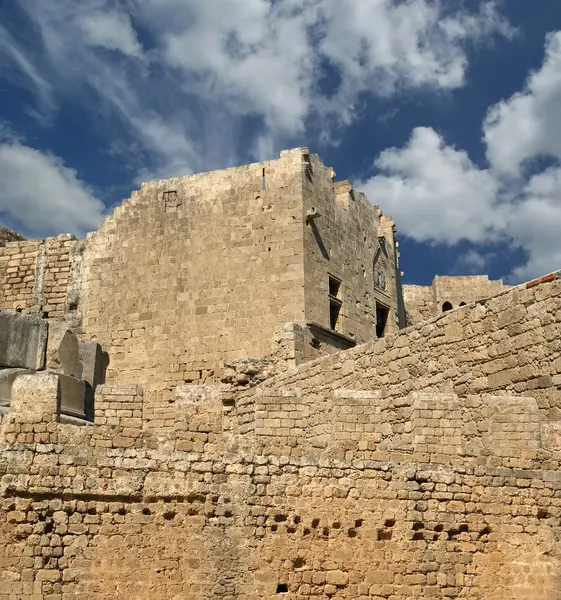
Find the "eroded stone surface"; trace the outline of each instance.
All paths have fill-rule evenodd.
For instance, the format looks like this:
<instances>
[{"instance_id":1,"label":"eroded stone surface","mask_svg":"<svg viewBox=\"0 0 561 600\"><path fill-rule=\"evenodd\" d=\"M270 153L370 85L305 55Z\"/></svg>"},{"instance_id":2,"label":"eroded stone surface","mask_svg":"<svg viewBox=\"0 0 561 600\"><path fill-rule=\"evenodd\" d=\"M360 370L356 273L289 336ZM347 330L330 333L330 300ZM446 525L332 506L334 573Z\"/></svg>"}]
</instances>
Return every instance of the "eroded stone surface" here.
<instances>
[{"instance_id":1,"label":"eroded stone surface","mask_svg":"<svg viewBox=\"0 0 561 600\"><path fill-rule=\"evenodd\" d=\"M14 311L0 310L0 367L17 367L38 370L45 367L45 355L47 340L47 323L37 316L20 314Z\"/></svg>"},{"instance_id":2,"label":"eroded stone surface","mask_svg":"<svg viewBox=\"0 0 561 600\"><path fill-rule=\"evenodd\" d=\"M61 323L51 320L49 323L48 338L46 354L46 368L56 371L68 376L81 379L83 369L78 338L68 327L65 323Z\"/></svg>"}]
</instances>

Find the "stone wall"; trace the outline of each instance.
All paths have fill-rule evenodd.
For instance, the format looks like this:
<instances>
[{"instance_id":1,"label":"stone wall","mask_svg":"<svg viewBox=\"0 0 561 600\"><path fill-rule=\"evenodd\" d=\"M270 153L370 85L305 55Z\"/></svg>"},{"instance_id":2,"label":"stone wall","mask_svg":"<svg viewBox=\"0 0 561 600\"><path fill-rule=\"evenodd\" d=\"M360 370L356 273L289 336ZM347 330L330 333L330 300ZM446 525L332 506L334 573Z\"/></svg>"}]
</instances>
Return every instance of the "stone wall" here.
<instances>
[{"instance_id":1,"label":"stone wall","mask_svg":"<svg viewBox=\"0 0 561 600\"><path fill-rule=\"evenodd\" d=\"M116 211L97 232L87 235L81 296L84 335L100 342L109 353L108 382L137 382L145 384L147 396L155 400L179 384L219 379L225 361L249 355L260 356L271 353L273 335L278 327L288 321L302 320L304 315L303 291L301 190L302 182L302 151L285 152L280 160L146 184Z\"/></svg>"},{"instance_id":2,"label":"stone wall","mask_svg":"<svg viewBox=\"0 0 561 600\"><path fill-rule=\"evenodd\" d=\"M19 234L5 227L0 226L0 247L5 245L6 243L14 241L21 241L26 239Z\"/></svg>"},{"instance_id":3,"label":"stone wall","mask_svg":"<svg viewBox=\"0 0 561 600\"><path fill-rule=\"evenodd\" d=\"M407 325L417 324L429 318L451 309L457 308L478 300L491 297L511 287L503 284L502 280L489 280L488 275L464 276L440 276L436 275L431 286L403 285L403 294L407 315Z\"/></svg>"},{"instance_id":4,"label":"stone wall","mask_svg":"<svg viewBox=\"0 0 561 600\"><path fill-rule=\"evenodd\" d=\"M376 337L377 303L388 311L386 334L397 330L397 294L395 278L394 224L390 218L383 216L379 207L374 207L362 193L356 192L348 181L334 182L335 174L332 169L323 165L316 155L306 155L304 165L304 214L319 214L318 218L309 218L304 234L304 256L306 319L330 329L329 292L329 279L334 277L340 284L338 295L341 302L340 316L335 329L359 345ZM308 358L316 358L319 354L308 346Z\"/></svg>"},{"instance_id":5,"label":"stone wall","mask_svg":"<svg viewBox=\"0 0 561 600\"><path fill-rule=\"evenodd\" d=\"M178 386L167 410L161 407L159 430L138 419L147 410L141 389L135 385L98 387L95 427L84 428L58 423L54 414L52 382L46 380L39 390L19 385L13 410L0 426L0 599L96 600L123 597L152 600L351 598L355 599L468 598L475 600L557 600L559 595L561 491L560 347L561 281L556 274L528 288L518 288L485 303L464 307L392 336L299 367L240 393L229 386ZM35 419L28 419L26 406L38 406Z\"/></svg>"},{"instance_id":6,"label":"stone wall","mask_svg":"<svg viewBox=\"0 0 561 600\"><path fill-rule=\"evenodd\" d=\"M44 240L24 240L7 242L0 250L0 309L12 309L27 313L38 313L50 318L65 319L73 321L78 307L77 298L71 293L76 289L79 276L76 266L80 259L82 243L70 235L62 235Z\"/></svg>"}]
</instances>

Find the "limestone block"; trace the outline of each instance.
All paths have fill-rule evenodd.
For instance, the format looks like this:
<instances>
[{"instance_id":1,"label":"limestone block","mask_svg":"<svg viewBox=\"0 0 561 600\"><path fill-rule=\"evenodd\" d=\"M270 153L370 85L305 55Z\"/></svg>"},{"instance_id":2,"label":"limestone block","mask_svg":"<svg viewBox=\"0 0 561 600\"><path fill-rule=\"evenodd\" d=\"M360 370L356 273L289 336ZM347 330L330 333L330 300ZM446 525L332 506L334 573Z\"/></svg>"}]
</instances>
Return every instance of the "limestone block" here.
<instances>
[{"instance_id":1,"label":"limestone block","mask_svg":"<svg viewBox=\"0 0 561 600\"><path fill-rule=\"evenodd\" d=\"M18 367L36 370L44 369L45 364L45 355L47 340L47 322L36 316L9 311L0 311L0 366L7 367Z\"/></svg>"},{"instance_id":2,"label":"limestone block","mask_svg":"<svg viewBox=\"0 0 561 600\"><path fill-rule=\"evenodd\" d=\"M79 341L79 354L83 369L81 377L84 380L94 389L100 384L103 383L103 353L101 347L98 343L89 341Z\"/></svg>"},{"instance_id":3,"label":"limestone block","mask_svg":"<svg viewBox=\"0 0 561 600\"><path fill-rule=\"evenodd\" d=\"M11 413L19 421L31 423L45 421L55 421L57 417L60 397L59 382L59 376L52 373L43 372L17 376L12 386Z\"/></svg>"},{"instance_id":4,"label":"limestone block","mask_svg":"<svg viewBox=\"0 0 561 600\"><path fill-rule=\"evenodd\" d=\"M0 369L0 406L9 406L11 401L12 387L15 380L19 375L30 374L35 373L27 369L17 368L6 368L4 369Z\"/></svg>"},{"instance_id":5,"label":"limestone block","mask_svg":"<svg viewBox=\"0 0 561 600\"><path fill-rule=\"evenodd\" d=\"M85 418L86 382L66 375L59 375L60 395L60 412L64 414L81 418Z\"/></svg>"},{"instance_id":6,"label":"limestone block","mask_svg":"<svg viewBox=\"0 0 561 600\"><path fill-rule=\"evenodd\" d=\"M46 356L46 367L51 370L63 373L65 375L81 379L82 377L82 363L80 357L80 351L78 339L72 331L68 328L66 324L50 321L48 329L48 336Z\"/></svg>"}]
</instances>

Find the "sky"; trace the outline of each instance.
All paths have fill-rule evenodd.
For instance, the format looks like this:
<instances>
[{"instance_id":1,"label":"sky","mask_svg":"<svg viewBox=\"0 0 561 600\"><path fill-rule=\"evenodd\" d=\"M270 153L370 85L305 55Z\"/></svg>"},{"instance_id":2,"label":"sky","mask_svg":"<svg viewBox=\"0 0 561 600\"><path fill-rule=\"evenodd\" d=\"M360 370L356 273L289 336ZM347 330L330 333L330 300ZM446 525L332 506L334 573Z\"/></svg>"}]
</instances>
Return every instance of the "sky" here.
<instances>
[{"instance_id":1,"label":"sky","mask_svg":"<svg viewBox=\"0 0 561 600\"><path fill-rule=\"evenodd\" d=\"M0 223L33 238L70 232L82 238L143 182L277 158L282 149L306 146L337 172L337 180L348 179L396 221L405 283L430 284L434 275L486 274L515 284L561 268L561 0L545 0L191 0L0 0Z\"/></svg>"}]
</instances>

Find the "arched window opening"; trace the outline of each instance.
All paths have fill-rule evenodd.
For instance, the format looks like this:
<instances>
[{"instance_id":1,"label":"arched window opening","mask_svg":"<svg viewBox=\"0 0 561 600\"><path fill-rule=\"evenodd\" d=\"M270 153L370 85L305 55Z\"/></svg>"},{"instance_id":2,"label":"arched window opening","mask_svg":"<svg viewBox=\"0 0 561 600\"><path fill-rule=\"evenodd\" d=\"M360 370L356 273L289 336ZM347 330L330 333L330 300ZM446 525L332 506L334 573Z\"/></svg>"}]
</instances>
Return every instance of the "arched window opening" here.
<instances>
[{"instance_id":1,"label":"arched window opening","mask_svg":"<svg viewBox=\"0 0 561 600\"><path fill-rule=\"evenodd\" d=\"M465 302L461 302L459 305L461 308L461 306L465 306L467 304Z\"/></svg>"},{"instance_id":2,"label":"arched window opening","mask_svg":"<svg viewBox=\"0 0 561 600\"><path fill-rule=\"evenodd\" d=\"M445 312L450 310L453 308L451 303L447 301L443 303L442 308L442 312Z\"/></svg>"}]
</instances>

